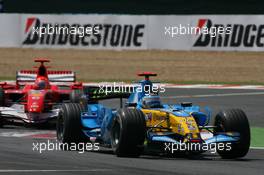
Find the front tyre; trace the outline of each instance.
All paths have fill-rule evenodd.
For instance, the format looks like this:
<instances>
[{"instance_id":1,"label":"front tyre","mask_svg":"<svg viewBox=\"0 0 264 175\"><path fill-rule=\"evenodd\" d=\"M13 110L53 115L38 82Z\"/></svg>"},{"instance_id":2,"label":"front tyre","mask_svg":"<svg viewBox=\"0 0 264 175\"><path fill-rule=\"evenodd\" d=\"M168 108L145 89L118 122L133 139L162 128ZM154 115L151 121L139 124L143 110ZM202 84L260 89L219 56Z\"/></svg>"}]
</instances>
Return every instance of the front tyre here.
<instances>
[{"instance_id":1,"label":"front tyre","mask_svg":"<svg viewBox=\"0 0 264 175\"><path fill-rule=\"evenodd\" d=\"M234 143L231 144L231 150L217 150L217 151L222 158L226 159L230 159L244 157L247 153L249 149L250 145L250 129L248 120L246 115L242 110L238 109L228 109L230 110L226 110L222 111L216 115L215 121L215 125L216 127L214 131L215 133L220 132L238 132L240 135L240 139L238 142Z\"/></svg>"},{"instance_id":2,"label":"front tyre","mask_svg":"<svg viewBox=\"0 0 264 175\"><path fill-rule=\"evenodd\" d=\"M62 104L57 121L57 125L56 129L57 133L57 140L62 143L69 143L67 144L76 143L85 142L90 139L86 137L82 130L81 118L81 114L84 110L84 108L81 104L73 103L64 103L66 104Z\"/></svg>"},{"instance_id":3,"label":"front tyre","mask_svg":"<svg viewBox=\"0 0 264 175\"><path fill-rule=\"evenodd\" d=\"M145 116L142 111L136 109L124 108L126 109L121 109L117 112L116 117L114 120L113 125L111 131L111 145L113 150L118 157L138 157L142 153L144 146L145 137L146 131L146 125Z\"/></svg>"}]
</instances>

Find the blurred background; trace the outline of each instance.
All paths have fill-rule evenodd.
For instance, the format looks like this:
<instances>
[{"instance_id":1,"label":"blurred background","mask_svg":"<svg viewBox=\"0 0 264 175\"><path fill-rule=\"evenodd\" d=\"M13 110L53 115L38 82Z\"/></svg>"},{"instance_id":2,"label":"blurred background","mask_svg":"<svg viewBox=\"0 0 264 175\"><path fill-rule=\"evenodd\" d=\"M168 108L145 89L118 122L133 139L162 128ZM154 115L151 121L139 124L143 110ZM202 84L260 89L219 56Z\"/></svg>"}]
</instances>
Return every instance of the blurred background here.
<instances>
[{"instance_id":1,"label":"blurred background","mask_svg":"<svg viewBox=\"0 0 264 175\"><path fill-rule=\"evenodd\" d=\"M9 13L86 13L84 14L91 13L118 14L264 14L263 8L264 2L259 0L242 0L238 1L222 0L216 0L212 1L206 0L140 0L44 0L0 0L1 3L4 4L4 12Z\"/></svg>"},{"instance_id":2,"label":"blurred background","mask_svg":"<svg viewBox=\"0 0 264 175\"><path fill-rule=\"evenodd\" d=\"M128 82L136 78L135 73L142 71L149 71L158 72L158 81L188 84L264 84L264 75L263 46L264 40L263 35L264 15L264 1L256 0L245 0L237 1L223 0L219 1L195 0L102 0L0 0L0 48L0 79L13 79L18 68L27 68L33 66L32 60L36 57L46 57L52 60L53 67L59 68L74 69L78 74L78 79L84 81L124 81ZM37 39L33 43L32 26L37 25L37 21L40 26L54 23L67 24L86 24L90 25L101 24L101 33L97 38L99 42L93 44L95 36L87 35L83 38L74 37L61 44L57 43L58 35L50 36L46 35L41 39ZM197 47L193 44L198 40L199 35L170 37L164 35L164 27L182 24L197 26L202 20L204 26L211 25L233 26L234 30L232 35L218 36L210 41L208 45ZM108 44L114 41L123 41L120 35L122 31L128 43L127 47ZM131 27L131 32L127 32L125 27ZM235 44L230 45L230 40L236 40ZM137 35L133 32L138 27ZM223 46L224 38L227 45ZM32 39L31 43L25 41ZM57 38L52 40L51 45L51 37ZM132 43L139 43L137 46ZM67 38L72 36L63 36Z\"/></svg>"}]
</instances>

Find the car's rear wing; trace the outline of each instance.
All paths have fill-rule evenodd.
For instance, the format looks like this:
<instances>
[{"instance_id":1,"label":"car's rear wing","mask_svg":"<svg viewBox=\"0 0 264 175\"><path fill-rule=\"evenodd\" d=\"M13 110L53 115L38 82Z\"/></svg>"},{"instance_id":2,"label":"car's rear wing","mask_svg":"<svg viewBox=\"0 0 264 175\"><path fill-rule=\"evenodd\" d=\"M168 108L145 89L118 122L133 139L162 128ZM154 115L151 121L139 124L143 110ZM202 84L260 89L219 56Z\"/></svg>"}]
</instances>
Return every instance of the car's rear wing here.
<instances>
[{"instance_id":1,"label":"car's rear wing","mask_svg":"<svg viewBox=\"0 0 264 175\"><path fill-rule=\"evenodd\" d=\"M127 92L117 91L111 91L107 88L112 88L110 87L105 87L91 86L84 86L84 93L88 95L90 101L97 101L109 99L120 98L128 98L131 93Z\"/></svg>"},{"instance_id":2,"label":"car's rear wing","mask_svg":"<svg viewBox=\"0 0 264 175\"><path fill-rule=\"evenodd\" d=\"M50 82L76 82L76 77L75 72L71 71L61 71L49 70L47 71L48 77ZM17 71L16 77L16 81L17 83L30 82L34 82L37 76L37 71L33 70L19 70L21 71Z\"/></svg>"}]
</instances>

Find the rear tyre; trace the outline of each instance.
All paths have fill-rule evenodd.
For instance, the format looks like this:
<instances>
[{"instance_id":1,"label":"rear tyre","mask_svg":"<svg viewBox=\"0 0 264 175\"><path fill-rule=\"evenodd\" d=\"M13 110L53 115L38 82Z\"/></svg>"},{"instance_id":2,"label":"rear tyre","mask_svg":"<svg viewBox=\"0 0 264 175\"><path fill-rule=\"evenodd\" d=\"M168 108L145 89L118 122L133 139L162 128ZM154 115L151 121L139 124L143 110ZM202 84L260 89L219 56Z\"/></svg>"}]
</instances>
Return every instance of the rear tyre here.
<instances>
[{"instance_id":1,"label":"rear tyre","mask_svg":"<svg viewBox=\"0 0 264 175\"><path fill-rule=\"evenodd\" d=\"M73 103L80 103L81 99L83 95L84 94L82 90L78 89L74 90L70 93L70 102Z\"/></svg>"},{"instance_id":2,"label":"rear tyre","mask_svg":"<svg viewBox=\"0 0 264 175\"><path fill-rule=\"evenodd\" d=\"M144 146L145 137L146 129L146 125L145 116L142 111L136 109L132 109L126 108L125 109L121 109L117 112L116 117L114 120L111 131L111 145L113 150L118 157L138 157L143 152Z\"/></svg>"},{"instance_id":3,"label":"rear tyre","mask_svg":"<svg viewBox=\"0 0 264 175\"><path fill-rule=\"evenodd\" d=\"M2 128L4 124L3 118L2 117L0 113L0 128Z\"/></svg>"},{"instance_id":4,"label":"rear tyre","mask_svg":"<svg viewBox=\"0 0 264 175\"><path fill-rule=\"evenodd\" d=\"M250 129L248 120L246 115L242 110L238 109L230 109L228 110L224 110L217 114L215 120L215 124L216 128L214 132L236 132L240 133L240 140L236 143L232 143L231 146L231 150L225 150L227 149L221 150L217 150L217 151L222 158L226 159L230 159L244 157L247 153L249 149L250 145Z\"/></svg>"},{"instance_id":5,"label":"rear tyre","mask_svg":"<svg viewBox=\"0 0 264 175\"><path fill-rule=\"evenodd\" d=\"M5 101L4 94L4 89L2 88L0 88L0 106L4 106L5 104L4 105Z\"/></svg>"},{"instance_id":6,"label":"rear tyre","mask_svg":"<svg viewBox=\"0 0 264 175\"><path fill-rule=\"evenodd\" d=\"M4 90L3 88L0 88L0 107L3 107L5 105ZM0 114L0 128L2 128L4 124L4 121L2 115L1 117L1 112Z\"/></svg>"},{"instance_id":7,"label":"rear tyre","mask_svg":"<svg viewBox=\"0 0 264 175\"><path fill-rule=\"evenodd\" d=\"M81 114L84 110L84 106L80 104L74 103L64 103L66 104L62 104L57 121L57 125L56 129L57 133L57 140L61 143L68 143L69 146L72 143L78 143L85 142L89 141L89 138L85 136L85 135L82 130L81 118Z\"/></svg>"}]
</instances>

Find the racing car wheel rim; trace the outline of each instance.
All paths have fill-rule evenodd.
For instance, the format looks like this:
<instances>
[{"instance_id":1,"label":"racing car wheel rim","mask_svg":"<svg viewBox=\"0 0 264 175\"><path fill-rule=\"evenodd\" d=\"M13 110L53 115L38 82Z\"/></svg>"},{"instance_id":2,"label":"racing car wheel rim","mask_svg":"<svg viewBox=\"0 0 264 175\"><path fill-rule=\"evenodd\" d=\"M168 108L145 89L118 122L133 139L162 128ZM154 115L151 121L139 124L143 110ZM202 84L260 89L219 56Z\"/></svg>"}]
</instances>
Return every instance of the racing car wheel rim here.
<instances>
[{"instance_id":1,"label":"racing car wheel rim","mask_svg":"<svg viewBox=\"0 0 264 175\"><path fill-rule=\"evenodd\" d=\"M215 131L218 132L225 132L225 130L224 126L223 121L222 121L218 119L215 124L216 126L216 127Z\"/></svg>"},{"instance_id":2,"label":"racing car wheel rim","mask_svg":"<svg viewBox=\"0 0 264 175\"><path fill-rule=\"evenodd\" d=\"M120 136L120 126L118 122L116 122L114 127L113 130L113 141L116 146L119 142Z\"/></svg>"},{"instance_id":3,"label":"racing car wheel rim","mask_svg":"<svg viewBox=\"0 0 264 175\"><path fill-rule=\"evenodd\" d=\"M62 141L63 140L64 126L64 121L62 116L61 113L58 117L58 127L57 125L58 129L57 128L58 132L57 130L58 135L57 136L59 141Z\"/></svg>"}]
</instances>

